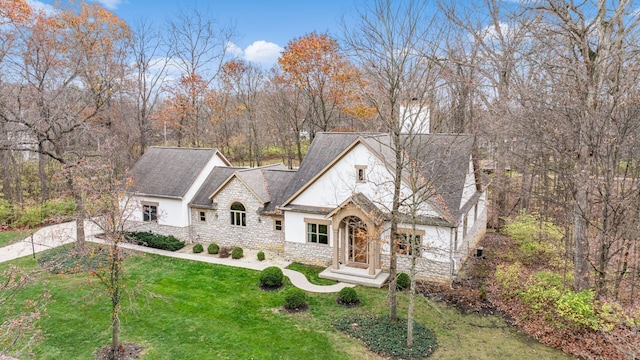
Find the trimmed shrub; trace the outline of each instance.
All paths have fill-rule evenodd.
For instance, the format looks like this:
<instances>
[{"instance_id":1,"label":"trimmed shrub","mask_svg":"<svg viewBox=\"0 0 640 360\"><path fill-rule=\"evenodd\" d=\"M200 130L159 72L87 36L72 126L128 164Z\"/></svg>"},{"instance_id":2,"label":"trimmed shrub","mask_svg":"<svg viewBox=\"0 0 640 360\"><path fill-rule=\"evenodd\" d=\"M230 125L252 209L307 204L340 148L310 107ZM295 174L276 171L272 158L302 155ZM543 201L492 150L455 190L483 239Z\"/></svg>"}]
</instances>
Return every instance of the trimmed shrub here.
<instances>
[{"instance_id":1,"label":"trimmed shrub","mask_svg":"<svg viewBox=\"0 0 640 360\"><path fill-rule=\"evenodd\" d=\"M218 254L220 258L228 258L230 255L230 248L225 246L221 247L220 248Z\"/></svg>"},{"instance_id":2,"label":"trimmed shrub","mask_svg":"<svg viewBox=\"0 0 640 360\"><path fill-rule=\"evenodd\" d=\"M231 255L232 259L239 259L243 257L243 249L239 247L234 247L232 251L231 250Z\"/></svg>"},{"instance_id":3,"label":"trimmed shrub","mask_svg":"<svg viewBox=\"0 0 640 360\"><path fill-rule=\"evenodd\" d=\"M193 252L196 253L202 253L204 250L202 245L200 244L195 244L193 247Z\"/></svg>"},{"instance_id":4,"label":"trimmed shrub","mask_svg":"<svg viewBox=\"0 0 640 360\"><path fill-rule=\"evenodd\" d=\"M281 286L283 281L284 276L282 270L278 267L272 266L264 269L260 274L260 285L263 287L272 288L276 288Z\"/></svg>"},{"instance_id":5,"label":"trimmed shrub","mask_svg":"<svg viewBox=\"0 0 640 360\"><path fill-rule=\"evenodd\" d=\"M402 290L406 289L410 287L410 278L408 274L404 273L400 273L397 277L396 283L398 290Z\"/></svg>"},{"instance_id":6,"label":"trimmed shrub","mask_svg":"<svg viewBox=\"0 0 640 360\"><path fill-rule=\"evenodd\" d=\"M337 301L341 304L347 305L351 305L359 303L359 298L354 288L350 287L345 287L339 292Z\"/></svg>"},{"instance_id":7,"label":"trimmed shrub","mask_svg":"<svg viewBox=\"0 0 640 360\"><path fill-rule=\"evenodd\" d=\"M172 235L167 236L155 234L150 232L132 232L127 234L127 236L132 242L136 244L164 250L175 251L180 249L184 247L185 243L181 241Z\"/></svg>"},{"instance_id":8,"label":"trimmed shrub","mask_svg":"<svg viewBox=\"0 0 640 360\"><path fill-rule=\"evenodd\" d=\"M302 308L307 305L307 296L305 292L297 288L293 287L286 290L284 295L285 303L284 307L289 310L297 310Z\"/></svg>"},{"instance_id":9,"label":"trimmed shrub","mask_svg":"<svg viewBox=\"0 0 640 360\"><path fill-rule=\"evenodd\" d=\"M207 251L210 254L218 254L220 249L219 245L215 243L212 243L208 246Z\"/></svg>"},{"instance_id":10,"label":"trimmed shrub","mask_svg":"<svg viewBox=\"0 0 640 360\"><path fill-rule=\"evenodd\" d=\"M265 260L265 256L264 252L261 251L257 253L257 258L260 262L261 261Z\"/></svg>"}]
</instances>

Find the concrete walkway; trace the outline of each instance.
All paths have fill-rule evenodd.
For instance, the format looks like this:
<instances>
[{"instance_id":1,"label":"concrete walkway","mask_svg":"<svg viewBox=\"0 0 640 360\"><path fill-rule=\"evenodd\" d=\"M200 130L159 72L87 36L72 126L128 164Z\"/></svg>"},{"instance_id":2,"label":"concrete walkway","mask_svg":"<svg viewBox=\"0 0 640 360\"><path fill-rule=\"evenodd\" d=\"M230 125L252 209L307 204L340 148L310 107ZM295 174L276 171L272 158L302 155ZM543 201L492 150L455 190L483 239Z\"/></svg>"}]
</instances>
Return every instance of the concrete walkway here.
<instances>
[{"instance_id":1,"label":"concrete walkway","mask_svg":"<svg viewBox=\"0 0 640 360\"><path fill-rule=\"evenodd\" d=\"M250 262L228 258L215 257L210 255L180 252L174 252L130 244L121 244L123 248L175 258L244 268L259 271L271 266L277 266L282 268L284 275L288 277L293 285L307 292L322 293L335 293L346 287L352 287L356 285L341 282L328 286L321 286L310 283L304 274L285 268L289 263L266 260L259 262ZM76 238L76 232L75 221L42 228L26 239L14 244L0 248L0 263L27 256L43 251L73 242ZM101 232L98 227L91 221L85 221L85 232L87 241L97 243L105 243L105 241L94 237ZM32 249L32 236L34 245Z\"/></svg>"}]
</instances>

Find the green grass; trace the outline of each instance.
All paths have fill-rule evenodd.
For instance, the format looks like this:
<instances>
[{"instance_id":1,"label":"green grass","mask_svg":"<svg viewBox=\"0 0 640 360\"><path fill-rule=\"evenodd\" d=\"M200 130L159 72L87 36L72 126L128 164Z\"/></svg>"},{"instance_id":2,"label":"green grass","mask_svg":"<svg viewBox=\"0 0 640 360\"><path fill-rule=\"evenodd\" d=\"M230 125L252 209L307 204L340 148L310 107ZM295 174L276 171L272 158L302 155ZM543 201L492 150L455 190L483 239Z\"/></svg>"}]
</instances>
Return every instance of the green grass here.
<instances>
[{"instance_id":1,"label":"green grass","mask_svg":"<svg viewBox=\"0 0 640 360\"><path fill-rule=\"evenodd\" d=\"M288 269L297 271L305 275L305 276L310 283L317 285L332 285L338 283L332 280L324 279L318 277L319 273L325 269L324 267L320 267L308 265L303 264L295 262L286 267Z\"/></svg>"},{"instance_id":2,"label":"green grass","mask_svg":"<svg viewBox=\"0 0 640 360\"><path fill-rule=\"evenodd\" d=\"M140 343L145 349L142 359L375 359L379 358L366 350L361 343L334 329L330 323L349 314L385 314L387 310L387 292L383 289L357 287L363 305L355 308L346 308L336 303L336 294L310 294L308 312L290 314L282 310L285 287L277 291L263 291L258 288L259 272L243 269L148 255L130 257L126 260L127 288L135 294L127 299L122 317L122 341ZM21 292L18 300L33 298L47 288L53 301L47 307L48 316L39 323L46 337L32 347L32 354L21 354L20 359L90 359L98 348L110 342L109 318L110 310L109 302L94 278L85 274L59 275L39 273L39 278ZM435 331L439 346L431 359L568 359L563 354L522 336L505 326L500 318L471 315L464 316L452 309L430 304L424 298L418 298L416 308L417 320ZM36 263L26 256L11 263L24 268L36 268ZM399 314L406 317L407 293L402 292L399 299ZM1 272L8 264L0 264Z\"/></svg>"},{"instance_id":3,"label":"green grass","mask_svg":"<svg viewBox=\"0 0 640 360\"><path fill-rule=\"evenodd\" d=\"M37 231L37 229L27 229L25 230L16 230L0 231L0 247L6 246L17 242L23 240L29 236L33 232Z\"/></svg>"}]
</instances>

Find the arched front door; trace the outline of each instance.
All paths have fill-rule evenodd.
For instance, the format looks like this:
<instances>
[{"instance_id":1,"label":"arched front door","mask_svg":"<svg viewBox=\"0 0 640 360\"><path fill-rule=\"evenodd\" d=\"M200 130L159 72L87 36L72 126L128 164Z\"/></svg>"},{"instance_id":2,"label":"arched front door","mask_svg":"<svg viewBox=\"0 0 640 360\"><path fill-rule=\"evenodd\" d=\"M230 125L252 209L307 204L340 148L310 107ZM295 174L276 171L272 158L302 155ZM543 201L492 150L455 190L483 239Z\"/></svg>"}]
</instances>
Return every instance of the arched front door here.
<instances>
[{"instance_id":1,"label":"arched front door","mask_svg":"<svg viewBox=\"0 0 640 360\"><path fill-rule=\"evenodd\" d=\"M345 225L345 230L347 237L347 243L348 265L360 267L367 267L369 262L369 247L366 226L360 218L356 216L349 216L344 219Z\"/></svg>"}]
</instances>

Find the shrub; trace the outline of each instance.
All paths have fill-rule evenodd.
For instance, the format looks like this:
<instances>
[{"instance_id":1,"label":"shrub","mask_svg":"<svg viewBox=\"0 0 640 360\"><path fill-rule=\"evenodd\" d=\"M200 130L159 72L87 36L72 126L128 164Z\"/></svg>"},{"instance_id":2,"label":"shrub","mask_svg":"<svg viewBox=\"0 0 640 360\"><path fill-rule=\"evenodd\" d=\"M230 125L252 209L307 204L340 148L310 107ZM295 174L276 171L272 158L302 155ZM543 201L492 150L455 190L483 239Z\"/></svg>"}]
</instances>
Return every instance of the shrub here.
<instances>
[{"instance_id":1,"label":"shrub","mask_svg":"<svg viewBox=\"0 0 640 360\"><path fill-rule=\"evenodd\" d=\"M276 288L281 286L283 281L284 276L282 270L275 266L265 268L260 275L260 285L263 287L272 288Z\"/></svg>"},{"instance_id":2,"label":"shrub","mask_svg":"<svg viewBox=\"0 0 640 360\"><path fill-rule=\"evenodd\" d=\"M515 240L518 245L518 256L519 260L526 264L543 261L546 263L553 262L557 262L558 255L561 249L563 235L561 229L552 223L541 219L532 214L520 214L512 221L503 227L501 231Z\"/></svg>"},{"instance_id":3,"label":"shrub","mask_svg":"<svg viewBox=\"0 0 640 360\"><path fill-rule=\"evenodd\" d=\"M294 287L287 289L284 295L285 303L284 307L289 310L297 310L302 308L307 305L307 296L305 292L297 288Z\"/></svg>"},{"instance_id":4,"label":"shrub","mask_svg":"<svg viewBox=\"0 0 640 360\"><path fill-rule=\"evenodd\" d=\"M154 234L150 232L132 232L127 234L128 238L131 239L133 243L159 249L173 251L179 250L185 246L184 242L171 235L167 236L163 235Z\"/></svg>"},{"instance_id":5,"label":"shrub","mask_svg":"<svg viewBox=\"0 0 640 360\"><path fill-rule=\"evenodd\" d=\"M512 296L516 294L521 283L520 278L520 274L522 273L521 264L517 262L511 265L505 265L501 264L496 267L495 274L496 281L502 286L502 294L506 296Z\"/></svg>"},{"instance_id":6,"label":"shrub","mask_svg":"<svg viewBox=\"0 0 640 360\"><path fill-rule=\"evenodd\" d=\"M596 312L594 306L594 293L590 288L577 293L570 291L566 292L557 299L556 306L556 310L557 314L570 324L587 327L593 330L598 330L603 322Z\"/></svg>"},{"instance_id":7,"label":"shrub","mask_svg":"<svg viewBox=\"0 0 640 360\"><path fill-rule=\"evenodd\" d=\"M409 288L411 281L409 275L405 273L400 273L397 277L396 284L398 289L402 290L405 289Z\"/></svg>"},{"instance_id":8,"label":"shrub","mask_svg":"<svg viewBox=\"0 0 640 360\"><path fill-rule=\"evenodd\" d=\"M193 252L196 253L202 253L204 250L202 245L200 244L195 244L193 247Z\"/></svg>"},{"instance_id":9,"label":"shrub","mask_svg":"<svg viewBox=\"0 0 640 360\"><path fill-rule=\"evenodd\" d=\"M239 247L234 247L232 251L231 250L231 255L232 259L239 259L243 257L243 249Z\"/></svg>"},{"instance_id":10,"label":"shrub","mask_svg":"<svg viewBox=\"0 0 640 360\"><path fill-rule=\"evenodd\" d=\"M210 254L218 254L220 249L219 245L215 243L212 243L208 246L207 251Z\"/></svg>"},{"instance_id":11,"label":"shrub","mask_svg":"<svg viewBox=\"0 0 640 360\"><path fill-rule=\"evenodd\" d=\"M360 301L358 296L354 288L350 287L346 287L341 290L340 291L338 295L338 302L342 304L349 305L356 304Z\"/></svg>"},{"instance_id":12,"label":"shrub","mask_svg":"<svg viewBox=\"0 0 640 360\"><path fill-rule=\"evenodd\" d=\"M230 255L230 248L225 246L221 247L220 246L219 252L218 254L220 258L228 258Z\"/></svg>"},{"instance_id":13,"label":"shrub","mask_svg":"<svg viewBox=\"0 0 640 360\"><path fill-rule=\"evenodd\" d=\"M257 253L257 258L260 262L261 261L265 260L265 256L264 252L261 251Z\"/></svg>"}]
</instances>

